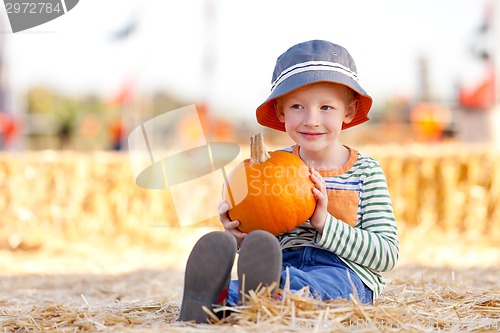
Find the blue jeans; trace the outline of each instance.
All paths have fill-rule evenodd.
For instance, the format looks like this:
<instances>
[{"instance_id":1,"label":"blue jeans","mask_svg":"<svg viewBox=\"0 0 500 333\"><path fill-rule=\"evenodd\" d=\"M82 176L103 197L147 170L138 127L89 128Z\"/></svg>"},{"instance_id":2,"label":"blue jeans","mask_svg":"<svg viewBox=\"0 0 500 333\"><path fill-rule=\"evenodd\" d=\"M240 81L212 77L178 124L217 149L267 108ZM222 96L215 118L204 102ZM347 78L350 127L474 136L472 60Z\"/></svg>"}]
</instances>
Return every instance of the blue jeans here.
<instances>
[{"instance_id":1,"label":"blue jeans","mask_svg":"<svg viewBox=\"0 0 500 333\"><path fill-rule=\"evenodd\" d=\"M288 267L290 279L290 291L295 292L307 286L310 287L311 296L323 300L338 299L336 298L350 299L350 294L354 294L353 287L354 285L358 297L363 304L373 304L373 292L361 280L356 273L349 268L337 255L328 251L311 247L303 247L295 249L283 251L283 261L281 277L281 287L283 290L287 275L286 268ZM237 304L238 296L238 280L233 280L230 284L228 294L228 304L233 305Z\"/></svg>"}]
</instances>

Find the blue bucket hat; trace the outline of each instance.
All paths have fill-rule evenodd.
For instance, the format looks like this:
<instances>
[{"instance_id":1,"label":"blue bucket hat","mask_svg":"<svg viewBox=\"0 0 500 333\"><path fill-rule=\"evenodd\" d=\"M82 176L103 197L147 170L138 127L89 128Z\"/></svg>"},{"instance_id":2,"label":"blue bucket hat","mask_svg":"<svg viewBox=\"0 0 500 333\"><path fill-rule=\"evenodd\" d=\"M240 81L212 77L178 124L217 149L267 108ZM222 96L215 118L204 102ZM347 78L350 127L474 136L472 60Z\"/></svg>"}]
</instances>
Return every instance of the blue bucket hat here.
<instances>
[{"instance_id":1,"label":"blue bucket hat","mask_svg":"<svg viewBox=\"0 0 500 333\"><path fill-rule=\"evenodd\" d=\"M271 94L264 103L257 108L256 115L258 123L264 126L285 132L285 125L277 118L275 106L276 99L294 90L306 85L318 82L330 82L345 85L359 94L359 100L355 115L351 122L343 124L342 129L346 129L369 120L368 113L372 105L372 99L360 85L357 76L356 66L353 59L344 47L323 40L312 40L295 45L290 48L278 58L273 72Z\"/></svg>"}]
</instances>

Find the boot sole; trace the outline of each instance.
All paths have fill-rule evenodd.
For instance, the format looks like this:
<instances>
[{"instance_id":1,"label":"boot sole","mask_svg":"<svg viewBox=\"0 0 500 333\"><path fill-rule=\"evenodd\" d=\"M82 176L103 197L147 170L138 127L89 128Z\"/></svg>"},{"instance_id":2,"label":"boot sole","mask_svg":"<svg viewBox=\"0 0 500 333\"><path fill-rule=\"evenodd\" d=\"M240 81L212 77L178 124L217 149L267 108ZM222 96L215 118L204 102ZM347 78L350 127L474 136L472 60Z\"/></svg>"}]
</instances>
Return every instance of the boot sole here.
<instances>
[{"instance_id":1,"label":"boot sole","mask_svg":"<svg viewBox=\"0 0 500 333\"><path fill-rule=\"evenodd\" d=\"M180 312L179 321L194 321L197 323L204 323L208 322L210 315L202 309L205 307L212 310L214 304L216 304L222 291L227 288L230 280L230 276L237 248L236 239L228 233L220 231L215 231L201 237L195 245L187 261L185 274L183 298Z\"/></svg>"},{"instance_id":2,"label":"boot sole","mask_svg":"<svg viewBox=\"0 0 500 333\"><path fill-rule=\"evenodd\" d=\"M259 286L264 287L269 287L272 283L276 283L275 287L272 291L272 296L277 292L279 285L282 267L282 254L281 247L275 236L265 231L258 230L250 233L246 236L240 248L239 254L238 265L239 293L239 302L244 303L246 296L250 290L258 291Z\"/></svg>"}]
</instances>

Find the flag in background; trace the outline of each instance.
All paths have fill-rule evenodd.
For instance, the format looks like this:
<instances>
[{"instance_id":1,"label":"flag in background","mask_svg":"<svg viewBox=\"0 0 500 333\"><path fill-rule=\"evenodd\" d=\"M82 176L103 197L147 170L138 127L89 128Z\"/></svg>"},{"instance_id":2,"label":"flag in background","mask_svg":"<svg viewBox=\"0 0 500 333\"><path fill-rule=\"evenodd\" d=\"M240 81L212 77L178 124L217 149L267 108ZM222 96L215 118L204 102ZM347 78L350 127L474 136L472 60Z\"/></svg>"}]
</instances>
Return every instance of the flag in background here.
<instances>
[{"instance_id":1,"label":"flag in background","mask_svg":"<svg viewBox=\"0 0 500 333\"><path fill-rule=\"evenodd\" d=\"M492 107L495 101L495 70L493 64L488 64L486 67L486 72L483 79L477 84L473 86L460 89L459 100L460 104L464 107L474 109L486 110L491 107Z\"/></svg>"}]
</instances>

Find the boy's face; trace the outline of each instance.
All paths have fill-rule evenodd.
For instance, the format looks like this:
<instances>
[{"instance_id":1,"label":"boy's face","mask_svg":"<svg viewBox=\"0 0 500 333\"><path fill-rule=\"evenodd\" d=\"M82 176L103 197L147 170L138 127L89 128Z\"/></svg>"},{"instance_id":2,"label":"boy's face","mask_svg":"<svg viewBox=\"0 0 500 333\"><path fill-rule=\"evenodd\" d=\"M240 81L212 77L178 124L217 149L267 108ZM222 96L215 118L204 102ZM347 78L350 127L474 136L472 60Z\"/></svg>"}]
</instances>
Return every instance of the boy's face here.
<instances>
[{"instance_id":1,"label":"boy's face","mask_svg":"<svg viewBox=\"0 0 500 333\"><path fill-rule=\"evenodd\" d=\"M351 102L348 106L347 95L347 87L329 82L319 82L302 87L283 96L277 101L277 116L280 121L284 122L287 134L303 149L313 151L320 151L336 143L341 131L343 122L348 123L353 119L355 113L357 102Z\"/></svg>"}]
</instances>

